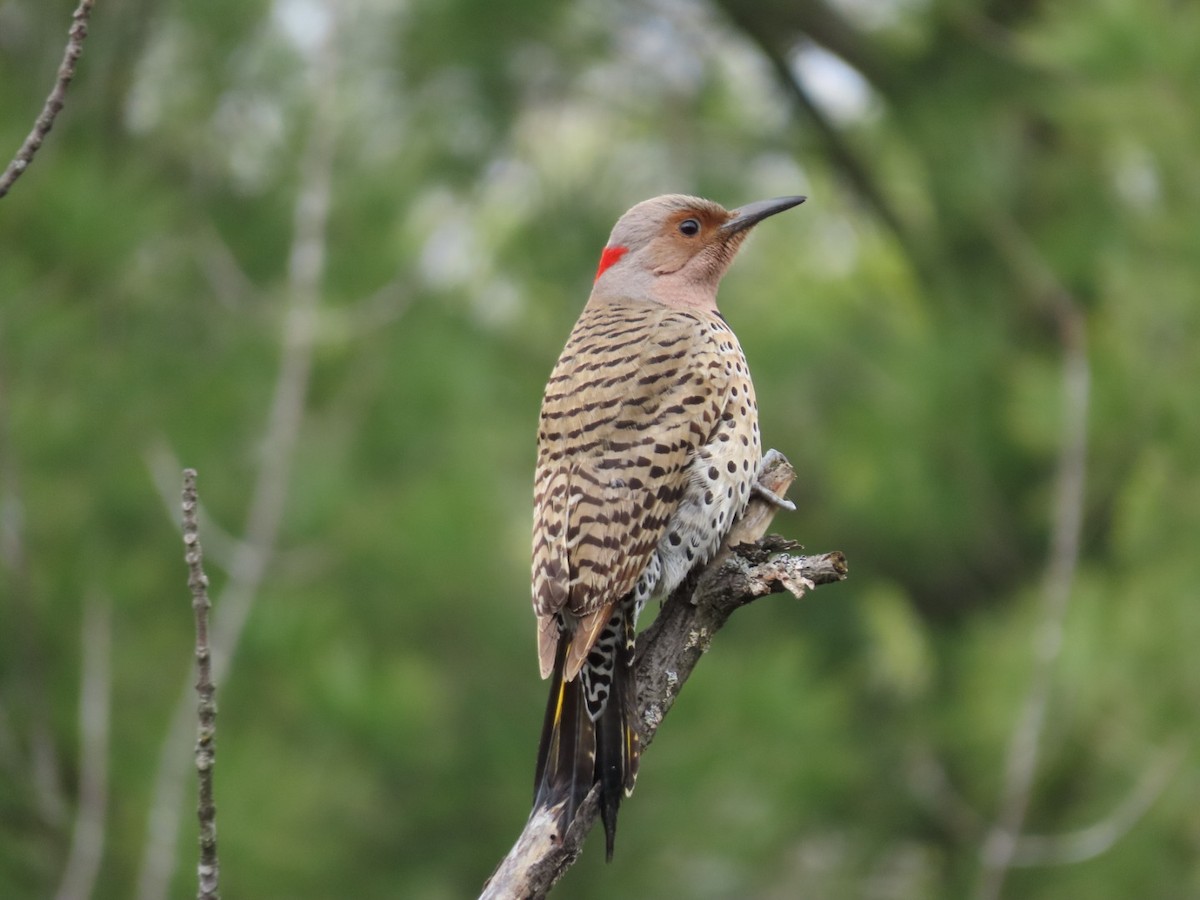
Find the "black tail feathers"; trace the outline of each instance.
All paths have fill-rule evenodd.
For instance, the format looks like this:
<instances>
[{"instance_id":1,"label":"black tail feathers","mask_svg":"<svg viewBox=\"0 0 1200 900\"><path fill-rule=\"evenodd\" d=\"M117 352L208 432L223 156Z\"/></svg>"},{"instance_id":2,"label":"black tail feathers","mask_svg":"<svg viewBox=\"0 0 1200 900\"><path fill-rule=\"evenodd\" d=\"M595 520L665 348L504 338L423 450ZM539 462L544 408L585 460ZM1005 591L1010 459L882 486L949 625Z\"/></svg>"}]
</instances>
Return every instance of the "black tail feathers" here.
<instances>
[{"instance_id":1,"label":"black tail feathers","mask_svg":"<svg viewBox=\"0 0 1200 900\"><path fill-rule=\"evenodd\" d=\"M560 834L564 834L594 784L599 784L599 803L606 834L606 857L612 861L618 810L622 797L631 793L636 779L639 756L639 739L634 725L635 695L632 662L632 644L617 642L610 695L594 722L589 714L584 696L585 679L582 674L569 681L563 680L563 670L571 635L562 635L559 641L539 751L535 779L534 808L552 808L562 803L559 819Z\"/></svg>"},{"instance_id":2,"label":"black tail feathers","mask_svg":"<svg viewBox=\"0 0 1200 900\"><path fill-rule=\"evenodd\" d=\"M565 801L560 818L560 831L565 832L594 782L595 741L595 726L586 711L580 677L568 682L562 678L568 640L560 638L556 656L538 756L535 784L534 808L551 808Z\"/></svg>"}]
</instances>

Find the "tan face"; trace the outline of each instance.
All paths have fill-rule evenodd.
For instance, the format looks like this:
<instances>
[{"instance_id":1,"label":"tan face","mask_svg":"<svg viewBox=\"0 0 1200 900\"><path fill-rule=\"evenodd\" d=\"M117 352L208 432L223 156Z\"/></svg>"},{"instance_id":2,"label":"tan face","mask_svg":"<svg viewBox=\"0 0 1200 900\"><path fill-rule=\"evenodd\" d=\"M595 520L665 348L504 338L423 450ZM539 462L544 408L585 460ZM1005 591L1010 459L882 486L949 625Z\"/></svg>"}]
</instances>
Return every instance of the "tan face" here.
<instances>
[{"instance_id":1,"label":"tan face","mask_svg":"<svg viewBox=\"0 0 1200 900\"><path fill-rule=\"evenodd\" d=\"M687 195L673 194L659 196L635 205L617 221L599 261L594 292L601 303L607 298L622 297L652 300L671 306L716 309L716 292L720 281L751 228L762 219L803 202L804 196L783 197L751 203L730 212L714 202Z\"/></svg>"},{"instance_id":2,"label":"tan face","mask_svg":"<svg viewBox=\"0 0 1200 900\"><path fill-rule=\"evenodd\" d=\"M719 276L728 265L745 235L744 231L730 235L722 228L732 217L731 213L714 204L681 209L669 214L647 249L646 259L655 275L671 274L687 269L689 275L698 280Z\"/></svg>"}]
</instances>

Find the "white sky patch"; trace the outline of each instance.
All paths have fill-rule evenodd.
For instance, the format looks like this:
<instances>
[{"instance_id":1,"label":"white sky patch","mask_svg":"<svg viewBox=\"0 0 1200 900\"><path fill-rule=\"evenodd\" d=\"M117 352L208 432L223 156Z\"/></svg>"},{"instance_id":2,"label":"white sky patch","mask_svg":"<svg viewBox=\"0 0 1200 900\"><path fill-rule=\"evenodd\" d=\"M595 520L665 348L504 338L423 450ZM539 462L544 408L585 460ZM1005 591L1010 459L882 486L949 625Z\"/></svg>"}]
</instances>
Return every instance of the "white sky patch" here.
<instances>
[{"instance_id":1,"label":"white sky patch","mask_svg":"<svg viewBox=\"0 0 1200 900\"><path fill-rule=\"evenodd\" d=\"M254 191L263 188L275 172L286 135L284 113L279 104L271 97L251 91L233 91L222 96L214 115L213 126L218 147L222 148L235 181L242 190Z\"/></svg>"},{"instance_id":2,"label":"white sky patch","mask_svg":"<svg viewBox=\"0 0 1200 900\"><path fill-rule=\"evenodd\" d=\"M806 42L798 47L791 57L792 70L811 97L814 103L839 124L851 124L868 118L875 110L874 98L866 81L858 72L835 55L812 43Z\"/></svg>"},{"instance_id":3,"label":"white sky patch","mask_svg":"<svg viewBox=\"0 0 1200 900\"><path fill-rule=\"evenodd\" d=\"M1131 207L1145 211L1157 205L1161 195L1160 177L1154 158L1143 146L1129 145L1120 149L1113 167L1113 180L1116 191L1122 200Z\"/></svg>"},{"instance_id":4,"label":"white sky patch","mask_svg":"<svg viewBox=\"0 0 1200 900\"><path fill-rule=\"evenodd\" d=\"M124 111L125 124L133 134L144 135L159 127L167 115L170 102L180 103L198 92L197 81L189 64L184 31L177 23L167 19L166 24L157 28L154 39L146 42L145 49L136 64L132 86L127 95Z\"/></svg>"},{"instance_id":5,"label":"white sky patch","mask_svg":"<svg viewBox=\"0 0 1200 900\"><path fill-rule=\"evenodd\" d=\"M312 55L322 45L333 25L333 14L327 3L317 0L275 0L271 15L274 26L303 54Z\"/></svg>"},{"instance_id":6,"label":"white sky patch","mask_svg":"<svg viewBox=\"0 0 1200 900\"><path fill-rule=\"evenodd\" d=\"M693 94L704 75L704 64L670 20L656 15L643 22L639 27L618 30L620 48L616 56L626 66L630 60L642 72L654 72L660 83L657 89L686 94Z\"/></svg>"},{"instance_id":7,"label":"white sky patch","mask_svg":"<svg viewBox=\"0 0 1200 900\"><path fill-rule=\"evenodd\" d=\"M514 226L514 221L495 217L496 206L486 198L466 201L444 188L435 188L414 201L406 230L411 234L423 234L418 268L422 282L433 290L463 293L469 313L474 320L489 329L505 328L515 322L522 308L522 296L518 286L497 270L495 255L489 246L493 231L505 232ZM522 177L514 165L501 167L519 181Z\"/></svg>"},{"instance_id":8,"label":"white sky patch","mask_svg":"<svg viewBox=\"0 0 1200 900\"><path fill-rule=\"evenodd\" d=\"M432 229L422 248L419 265L422 278L432 287L446 289L460 287L471 282L478 266L480 249L476 234L465 216L458 214L450 214L437 223Z\"/></svg>"}]
</instances>

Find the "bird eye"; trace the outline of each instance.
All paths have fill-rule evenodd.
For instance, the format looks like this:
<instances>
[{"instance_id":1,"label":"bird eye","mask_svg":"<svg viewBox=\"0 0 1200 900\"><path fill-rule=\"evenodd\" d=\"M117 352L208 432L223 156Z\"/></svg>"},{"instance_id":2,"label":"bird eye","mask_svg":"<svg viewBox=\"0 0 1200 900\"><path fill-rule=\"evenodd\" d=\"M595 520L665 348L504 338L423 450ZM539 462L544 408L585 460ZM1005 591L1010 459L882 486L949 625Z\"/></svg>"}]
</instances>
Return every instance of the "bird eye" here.
<instances>
[{"instance_id":1,"label":"bird eye","mask_svg":"<svg viewBox=\"0 0 1200 900\"><path fill-rule=\"evenodd\" d=\"M693 218L688 218L679 223L678 230L684 235L689 237L694 236L700 232L701 228L699 221Z\"/></svg>"}]
</instances>

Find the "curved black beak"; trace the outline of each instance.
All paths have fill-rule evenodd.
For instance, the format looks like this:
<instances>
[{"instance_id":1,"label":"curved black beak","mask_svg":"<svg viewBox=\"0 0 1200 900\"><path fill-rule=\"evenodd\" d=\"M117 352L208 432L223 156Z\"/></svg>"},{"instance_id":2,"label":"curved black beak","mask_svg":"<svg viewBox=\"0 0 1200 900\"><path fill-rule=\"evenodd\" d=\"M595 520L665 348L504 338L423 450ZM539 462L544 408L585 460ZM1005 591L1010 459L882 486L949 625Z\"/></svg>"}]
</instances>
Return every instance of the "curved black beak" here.
<instances>
[{"instance_id":1,"label":"curved black beak","mask_svg":"<svg viewBox=\"0 0 1200 900\"><path fill-rule=\"evenodd\" d=\"M804 202L807 198L803 196L788 196L755 202L743 206L733 211L732 217L722 226L721 230L728 236L748 229L767 217L794 207Z\"/></svg>"}]
</instances>

